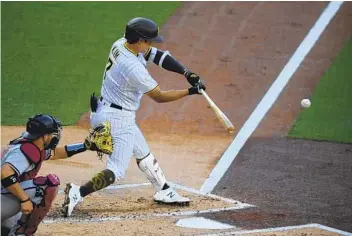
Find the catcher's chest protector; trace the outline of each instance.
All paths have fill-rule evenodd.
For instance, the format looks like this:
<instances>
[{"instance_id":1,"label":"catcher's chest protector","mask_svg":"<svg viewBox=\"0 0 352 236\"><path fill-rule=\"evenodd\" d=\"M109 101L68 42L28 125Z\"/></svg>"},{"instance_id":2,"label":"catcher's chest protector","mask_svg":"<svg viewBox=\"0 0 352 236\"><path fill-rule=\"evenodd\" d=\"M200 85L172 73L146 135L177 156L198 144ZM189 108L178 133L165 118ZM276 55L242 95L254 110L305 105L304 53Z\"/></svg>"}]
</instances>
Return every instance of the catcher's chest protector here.
<instances>
[{"instance_id":1,"label":"catcher's chest protector","mask_svg":"<svg viewBox=\"0 0 352 236\"><path fill-rule=\"evenodd\" d=\"M12 144L22 144L20 148L22 152L26 157L29 162L35 166L34 169L31 170L27 172L22 173L18 180L21 182L27 180L33 179L38 173L41 167L42 163L45 159L45 150L41 151L32 143L24 139L23 140L15 141L17 142Z\"/></svg>"}]
</instances>

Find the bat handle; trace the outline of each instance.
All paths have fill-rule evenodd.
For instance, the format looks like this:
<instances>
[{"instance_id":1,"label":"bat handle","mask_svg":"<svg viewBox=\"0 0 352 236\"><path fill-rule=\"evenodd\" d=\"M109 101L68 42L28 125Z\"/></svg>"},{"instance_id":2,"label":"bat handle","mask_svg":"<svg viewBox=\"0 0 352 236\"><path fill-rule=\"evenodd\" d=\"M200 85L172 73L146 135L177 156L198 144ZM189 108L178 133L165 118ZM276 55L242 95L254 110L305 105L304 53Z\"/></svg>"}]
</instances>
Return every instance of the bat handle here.
<instances>
[{"instance_id":1,"label":"bat handle","mask_svg":"<svg viewBox=\"0 0 352 236\"><path fill-rule=\"evenodd\" d=\"M210 98L206 92L202 89L200 90L202 94L206 99L208 101L209 105L213 106L214 104L214 103Z\"/></svg>"}]
</instances>

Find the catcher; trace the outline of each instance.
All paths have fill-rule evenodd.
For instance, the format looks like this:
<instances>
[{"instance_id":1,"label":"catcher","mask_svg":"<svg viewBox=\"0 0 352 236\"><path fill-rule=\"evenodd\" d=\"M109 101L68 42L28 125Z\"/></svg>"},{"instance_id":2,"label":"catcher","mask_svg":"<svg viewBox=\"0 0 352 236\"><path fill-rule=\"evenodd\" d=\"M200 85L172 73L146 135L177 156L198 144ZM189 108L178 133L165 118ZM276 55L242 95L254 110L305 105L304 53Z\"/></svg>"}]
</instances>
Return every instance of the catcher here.
<instances>
[{"instance_id":1,"label":"catcher","mask_svg":"<svg viewBox=\"0 0 352 236\"><path fill-rule=\"evenodd\" d=\"M54 174L50 174L46 176L37 176L43 161L66 158L87 150L92 150L96 151L101 155L99 148L99 144L110 142L108 149L103 151L107 153L112 153L111 136L106 132L107 136L96 135L95 131L89 134L83 143L72 144L61 147L57 147L60 140L62 127L59 120L49 115L39 114L28 119L26 127L26 131L19 137L11 141L1 154L1 211L2 235L6 235L10 231L9 235L34 235L39 224L47 214L57 193L60 182L59 178ZM109 130L108 124L104 124L97 127L98 132ZM99 143L92 142L94 136Z\"/></svg>"}]
</instances>

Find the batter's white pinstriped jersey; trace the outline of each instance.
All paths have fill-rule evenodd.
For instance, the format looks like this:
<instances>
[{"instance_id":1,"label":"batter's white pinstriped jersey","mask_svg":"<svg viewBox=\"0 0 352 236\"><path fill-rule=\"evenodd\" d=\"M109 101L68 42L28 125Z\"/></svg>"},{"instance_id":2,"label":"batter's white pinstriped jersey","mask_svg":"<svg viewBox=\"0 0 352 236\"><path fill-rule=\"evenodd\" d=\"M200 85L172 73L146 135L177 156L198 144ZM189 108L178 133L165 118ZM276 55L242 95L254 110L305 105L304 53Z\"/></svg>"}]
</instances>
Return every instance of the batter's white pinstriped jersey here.
<instances>
[{"instance_id":1,"label":"batter's white pinstriped jersey","mask_svg":"<svg viewBox=\"0 0 352 236\"><path fill-rule=\"evenodd\" d=\"M108 121L111 123L111 130L113 145L113 152L107 160L107 168L114 172L116 180L123 178L132 156L138 159L142 159L150 153L148 145L141 131L135 122L135 111L139 108L141 98L143 94L152 90L158 85L146 69L146 64L145 56L150 63L154 60L157 49L151 46L144 56L143 53L135 54L126 47L126 39L123 38L118 40L112 45L104 74L104 78L101 90L103 101L99 101L96 112L91 112L90 120L92 128L103 122ZM113 103L122 107L122 110L111 107L109 103Z\"/></svg>"},{"instance_id":2,"label":"batter's white pinstriped jersey","mask_svg":"<svg viewBox=\"0 0 352 236\"><path fill-rule=\"evenodd\" d=\"M104 74L104 77L101 91L101 95L106 101L120 106L125 110L135 111L139 108L142 95L154 89L158 84L150 75L146 68L146 61L143 54L139 53L138 55L134 53L125 46L126 40L125 38L121 38L114 43L110 51L108 60ZM151 48L153 56L150 56L149 61L153 59L156 52L156 48Z\"/></svg>"}]
</instances>

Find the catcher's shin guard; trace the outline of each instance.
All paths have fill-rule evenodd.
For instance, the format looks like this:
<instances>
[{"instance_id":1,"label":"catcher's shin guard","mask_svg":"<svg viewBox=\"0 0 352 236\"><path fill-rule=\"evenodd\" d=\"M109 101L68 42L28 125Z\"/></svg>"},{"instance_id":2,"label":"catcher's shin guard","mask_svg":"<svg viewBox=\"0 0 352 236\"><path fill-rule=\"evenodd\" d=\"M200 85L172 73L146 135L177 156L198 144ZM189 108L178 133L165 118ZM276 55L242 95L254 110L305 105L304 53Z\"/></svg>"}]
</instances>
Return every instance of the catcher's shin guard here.
<instances>
[{"instance_id":1,"label":"catcher's shin guard","mask_svg":"<svg viewBox=\"0 0 352 236\"><path fill-rule=\"evenodd\" d=\"M36 231L38 226L43 219L49 211L58 191L58 187L60 184L59 178L53 174L48 174L50 175L38 177L33 180L33 182L37 187L36 194L34 200L41 198L41 202L33 204L33 211L27 215L23 215L15 227L11 232L15 232L14 235L20 234L29 235L33 235Z\"/></svg>"},{"instance_id":2,"label":"catcher's shin guard","mask_svg":"<svg viewBox=\"0 0 352 236\"><path fill-rule=\"evenodd\" d=\"M149 153L145 158L141 159L137 159L137 163L141 171L145 174L147 178L152 184L155 187L156 191L160 191L163 187L165 185L166 181L165 177L157 161L154 157L152 153Z\"/></svg>"}]
</instances>

